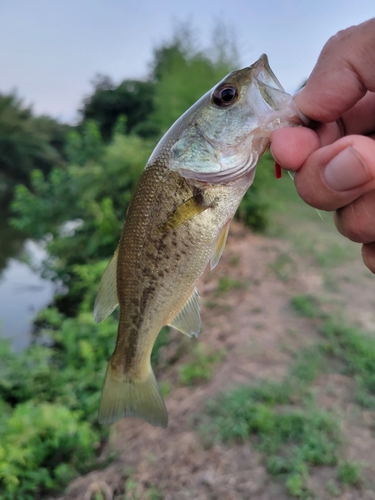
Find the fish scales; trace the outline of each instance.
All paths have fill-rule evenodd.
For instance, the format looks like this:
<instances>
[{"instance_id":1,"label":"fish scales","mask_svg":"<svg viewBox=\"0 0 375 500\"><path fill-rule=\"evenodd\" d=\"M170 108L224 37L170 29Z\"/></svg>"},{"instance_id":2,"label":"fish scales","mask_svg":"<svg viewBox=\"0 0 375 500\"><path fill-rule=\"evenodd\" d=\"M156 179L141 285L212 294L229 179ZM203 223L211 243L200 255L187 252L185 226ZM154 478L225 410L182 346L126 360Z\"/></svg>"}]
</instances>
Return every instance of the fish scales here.
<instances>
[{"instance_id":1,"label":"fish scales","mask_svg":"<svg viewBox=\"0 0 375 500\"><path fill-rule=\"evenodd\" d=\"M223 250L230 223L243 196L253 181L257 160L268 146L270 133L276 128L300 123L293 101L284 91L269 67L266 56L262 56L254 65L232 73L205 95L172 126L153 152L133 195L127 214L119 245L102 278L94 311L96 321L102 321L119 303L120 311L118 333L114 352L109 361L99 413L99 422L110 423L124 416L135 415L154 425L166 427L168 420L166 408L151 367L150 358L153 346L163 325L171 325L187 335L198 335L200 328L198 294L195 287L198 279L211 259L211 268L215 267Z\"/></svg>"}]
</instances>

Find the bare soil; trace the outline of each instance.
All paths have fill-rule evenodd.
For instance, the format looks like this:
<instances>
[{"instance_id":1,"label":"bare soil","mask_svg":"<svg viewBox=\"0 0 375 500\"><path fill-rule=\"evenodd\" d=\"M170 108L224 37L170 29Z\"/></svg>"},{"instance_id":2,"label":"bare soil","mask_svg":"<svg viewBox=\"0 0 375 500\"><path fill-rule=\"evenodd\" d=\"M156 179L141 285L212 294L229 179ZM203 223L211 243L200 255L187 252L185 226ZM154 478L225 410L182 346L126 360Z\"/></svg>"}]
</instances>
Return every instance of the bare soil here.
<instances>
[{"instance_id":1,"label":"bare soil","mask_svg":"<svg viewBox=\"0 0 375 500\"><path fill-rule=\"evenodd\" d=\"M183 387L179 381L179 367L190 360L196 342L173 330L169 345L162 348L158 378L162 385L168 380L171 388L166 400L169 416L168 430L157 429L137 419L123 419L112 427L110 440L105 452L117 451L117 458L107 467L74 480L62 498L68 500L113 499L141 499L190 500L289 499L283 483L271 477L266 471L263 456L249 443L231 446L217 445L206 449L203 436L197 432L195 415L204 411L207 401L222 392L239 384L251 384L263 379L279 381L289 372L295 351L319 341L315 320L296 316L290 306L292 296L311 293L321 298L327 310L343 314L352 325L357 325L369 332L375 332L374 277L364 268L357 248L357 256L333 266L318 266L310 254L301 252L291 240L255 235L238 223L234 223L221 262L213 272L206 271L200 281L202 332L198 341L210 351L224 350L224 357L217 365L210 380L195 387ZM374 412L361 410L354 402L355 380L339 373L321 374L313 385L317 403L323 409L335 412L346 441L343 448L343 458L360 463L365 480L359 488L340 486L340 492L327 491L326 485L333 477L331 467L312 468L310 485L318 499L368 500L375 499L375 461ZM223 279L231 278L229 290L219 292ZM153 486L162 496L149 496Z\"/></svg>"}]
</instances>

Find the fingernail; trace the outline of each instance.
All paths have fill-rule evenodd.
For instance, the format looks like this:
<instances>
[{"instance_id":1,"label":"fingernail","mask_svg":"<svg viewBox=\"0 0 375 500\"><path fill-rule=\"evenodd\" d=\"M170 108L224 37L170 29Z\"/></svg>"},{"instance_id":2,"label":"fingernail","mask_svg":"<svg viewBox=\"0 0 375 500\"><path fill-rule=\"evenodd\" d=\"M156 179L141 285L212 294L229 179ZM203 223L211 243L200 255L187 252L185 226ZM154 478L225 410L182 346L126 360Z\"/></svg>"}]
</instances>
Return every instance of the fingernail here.
<instances>
[{"instance_id":1,"label":"fingernail","mask_svg":"<svg viewBox=\"0 0 375 500\"><path fill-rule=\"evenodd\" d=\"M368 170L364 161L354 148L348 147L335 156L326 166L324 172L324 177L327 184L333 189L339 191L344 191L356 188L370 181L372 177Z\"/></svg>"}]
</instances>

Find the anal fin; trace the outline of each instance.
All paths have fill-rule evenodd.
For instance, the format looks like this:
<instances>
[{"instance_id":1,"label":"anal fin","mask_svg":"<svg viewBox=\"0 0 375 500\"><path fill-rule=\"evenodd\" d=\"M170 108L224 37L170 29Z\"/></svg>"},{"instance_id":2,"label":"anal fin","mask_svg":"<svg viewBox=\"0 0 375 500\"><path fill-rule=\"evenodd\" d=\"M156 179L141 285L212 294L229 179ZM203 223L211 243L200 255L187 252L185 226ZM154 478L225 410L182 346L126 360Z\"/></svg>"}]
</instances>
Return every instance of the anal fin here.
<instances>
[{"instance_id":1,"label":"anal fin","mask_svg":"<svg viewBox=\"0 0 375 500\"><path fill-rule=\"evenodd\" d=\"M217 241L216 246L210 261L210 267L212 271L215 268L219 261L224 250L229 230L231 222L230 218L224 225Z\"/></svg>"},{"instance_id":2,"label":"anal fin","mask_svg":"<svg viewBox=\"0 0 375 500\"><path fill-rule=\"evenodd\" d=\"M198 336L201 328L201 324L200 311L198 299L199 295L198 290L195 288L192 294L186 303L177 315L173 319L169 324L169 326L173 327L190 337L194 335L194 336Z\"/></svg>"},{"instance_id":3,"label":"anal fin","mask_svg":"<svg viewBox=\"0 0 375 500\"><path fill-rule=\"evenodd\" d=\"M106 268L101 279L94 307L94 317L96 322L99 323L103 320L110 314L111 314L118 304L117 287L116 276L117 272L118 246L112 258Z\"/></svg>"}]
</instances>

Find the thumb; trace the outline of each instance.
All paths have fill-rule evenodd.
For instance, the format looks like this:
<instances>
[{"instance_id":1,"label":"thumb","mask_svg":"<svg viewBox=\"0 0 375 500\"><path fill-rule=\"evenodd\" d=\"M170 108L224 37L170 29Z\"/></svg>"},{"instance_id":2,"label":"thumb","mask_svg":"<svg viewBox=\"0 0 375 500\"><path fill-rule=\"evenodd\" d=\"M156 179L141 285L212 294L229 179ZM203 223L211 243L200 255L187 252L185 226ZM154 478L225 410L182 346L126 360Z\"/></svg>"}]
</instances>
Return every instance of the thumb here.
<instances>
[{"instance_id":1,"label":"thumb","mask_svg":"<svg viewBox=\"0 0 375 500\"><path fill-rule=\"evenodd\" d=\"M364 194L375 189L375 141L368 137L352 135L340 139L333 144L322 148L312 153L295 176L296 187L301 197L309 204L316 208L330 211L339 209L349 204Z\"/></svg>"}]
</instances>

